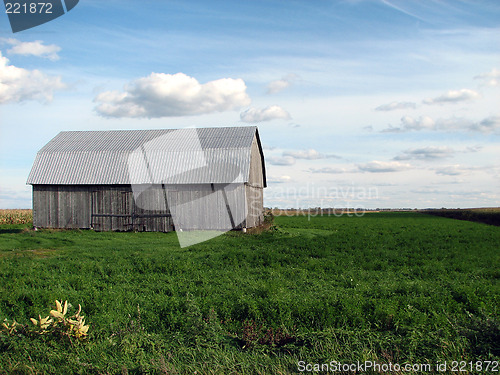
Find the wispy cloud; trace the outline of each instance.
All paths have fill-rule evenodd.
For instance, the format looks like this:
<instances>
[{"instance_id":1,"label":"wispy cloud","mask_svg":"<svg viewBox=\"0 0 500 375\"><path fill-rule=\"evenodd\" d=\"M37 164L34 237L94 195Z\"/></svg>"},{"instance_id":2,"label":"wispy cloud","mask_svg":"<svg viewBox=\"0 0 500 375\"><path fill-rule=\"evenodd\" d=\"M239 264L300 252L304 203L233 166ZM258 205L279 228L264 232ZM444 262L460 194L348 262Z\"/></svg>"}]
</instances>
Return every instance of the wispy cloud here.
<instances>
[{"instance_id":1,"label":"wispy cloud","mask_svg":"<svg viewBox=\"0 0 500 375\"><path fill-rule=\"evenodd\" d=\"M296 159L292 157L288 156L283 157L275 156L271 156L266 158L266 162L272 165L284 166L288 166L293 165L296 163Z\"/></svg>"},{"instance_id":2,"label":"wispy cloud","mask_svg":"<svg viewBox=\"0 0 500 375\"><path fill-rule=\"evenodd\" d=\"M345 167L333 166L318 168L310 168L308 172L315 173L333 174L354 173L362 173L366 172L371 173L381 173L398 172L408 170L412 168L411 164L403 163L396 161L372 161L367 163L350 166Z\"/></svg>"},{"instance_id":3,"label":"wispy cloud","mask_svg":"<svg viewBox=\"0 0 500 375\"><path fill-rule=\"evenodd\" d=\"M284 90L292 85L292 84L298 77L297 75L293 74L289 74L287 75L281 79L270 82L267 86L267 94L274 94Z\"/></svg>"},{"instance_id":4,"label":"wispy cloud","mask_svg":"<svg viewBox=\"0 0 500 375\"><path fill-rule=\"evenodd\" d=\"M289 113L281 107L276 105L272 105L262 109L255 108L253 107L246 110L240 114L241 121L248 123L254 123L274 120L277 119L283 119L287 120L292 118Z\"/></svg>"},{"instance_id":5,"label":"wispy cloud","mask_svg":"<svg viewBox=\"0 0 500 375\"><path fill-rule=\"evenodd\" d=\"M377 173L396 172L403 171L411 169L411 165L405 163L401 163L397 161L383 162L385 161L373 161L365 164L361 164L357 166L360 171L372 173Z\"/></svg>"},{"instance_id":6,"label":"wispy cloud","mask_svg":"<svg viewBox=\"0 0 500 375\"><path fill-rule=\"evenodd\" d=\"M247 94L245 82L241 79L224 78L201 84L194 78L182 73L172 75L163 73L152 73L148 76L138 79L125 86L124 91L109 91L101 93L94 99L97 113L105 117L156 118L166 117L198 115L231 110L250 104L250 99Z\"/></svg>"},{"instance_id":7,"label":"wispy cloud","mask_svg":"<svg viewBox=\"0 0 500 375\"><path fill-rule=\"evenodd\" d=\"M31 100L35 100L44 103L50 102L53 98L54 91L65 89L66 85L62 81L60 76L50 76L43 73L38 70L28 70L14 66L9 64L9 60L0 53L0 104L10 102L21 102Z\"/></svg>"},{"instance_id":8,"label":"wispy cloud","mask_svg":"<svg viewBox=\"0 0 500 375\"><path fill-rule=\"evenodd\" d=\"M461 175L467 172L465 168L458 164L454 165L451 165L437 168L435 171L437 175L452 176L456 176Z\"/></svg>"},{"instance_id":9,"label":"wispy cloud","mask_svg":"<svg viewBox=\"0 0 500 375\"><path fill-rule=\"evenodd\" d=\"M467 175L471 173L471 172L480 171L486 172L490 174L494 173L498 173L499 167L498 165L488 165L474 166L458 164L454 164L450 165L445 165L434 168L432 168L436 174L446 176L450 176Z\"/></svg>"},{"instance_id":10,"label":"wispy cloud","mask_svg":"<svg viewBox=\"0 0 500 375\"><path fill-rule=\"evenodd\" d=\"M479 93L473 90L467 89L462 89L460 90L450 90L444 94L440 96L434 98L424 99L422 103L429 105L449 103L454 103L476 99L480 97Z\"/></svg>"},{"instance_id":11,"label":"wispy cloud","mask_svg":"<svg viewBox=\"0 0 500 375\"><path fill-rule=\"evenodd\" d=\"M406 15L414 18L420 21L426 21L414 13L411 12L401 7L394 4L394 3L387 0L381 0L382 3L393 9Z\"/></svg>"},{"instance_id":12,"label":"wispy cloud","mask_svg":"<svg viewBox=\"0 0 500 375\"><path fill-rule=\"evenodd\" d=\"M298 159L314 160L321 159L331 158L340 159L340 157L336 155L332 154L325 154L321 153L314 149L310 149L306 150L288 151L283 152L283 156L289 156Z\"/></svg>"},{"instance_id":13,"label":"wispy cloud","mask_svg":"<svg viewBox=\"0 0 500 375\"><path fill-rule=\"evenodd\" d=\"M382 130L381 133L400 133L414 131L436 131L447 132L452 131L475 132L486 134L496 133L500 133L500 116L491 116L479 121L474 121L464 118L453 118L433 120L433 119L427 116L422 116L418 118L414 118L409 116L404 116L399 126L390 126Z\"/></svg>"},{"instance_id":14,"label":"wispy cloud","mask_svg":"<svg viewBox=\"0 0 500 375\"><path fill-rule=\"evenodd\" d=\"M5 39L0 39L0 41L11 45L13 47L9 49L8 48L7 53L27 56L30 55L48 59L54 61L59 59L58 53L61 49L60 47L54 44L48 45L44 45L43 41L39 40L32 42L23 42L13 38L3 38Z\"/></svg>"},{"instance_id":15,"label":"wispy cloud","mask_svg":"<svg viewBox=\"0 0 500 375\"><path fill-rule=\"evenodd\" d=\"M291 177L287 175L277 176L272 176L272 175L267 177L267 182L270 183L286 183L291 181Z\"/></svg>"},{"instance_id":16,"label":"wispy cloud","mask_svg":"<svg viewBox=\"0 0 500 375\"><path fill-rule=\"evenodd\" d=\"M390 103L382 105L381 105L375 108L376 111L390 111L402 109L415 109L416 107L416 103L410 102L397 102L395 101Z\"/></svg>"},{"instance_id":17,"label":"wispy cloud","mask_svg":"<svg viewBox=\"0 0 500 375\"><path fill-rule=\"evenodd\" d=\"M489 72L480 74L474 77L474 79L482 81L482 85L487 86L495 87L496 86L500 86L500 70L495 68L494 68Z\"/></svg>"},{"instance_id":18,"label":"wispy cloud","mask_svg":"<svg viewBox=\"0 0 500 375\"><path fill-rule=\"evenodd\" d=\"M311 168L308 170L312 173L319 173L332 174L353 173L357 172L359 171L352 168L334 167L324 167L322 168Z\"/></svg>"},{"instance_id":19,"label":"wispy cloud","mask_svg":"<svg viewBox=\"0 0 500 375\"><path fill-rule=\"evenodd\" d=\"M482 120L482 121L470 124L471 125L467 128L471 131L475 131L483 133L490 133L499 132L500 130L500 116L491 116L489 117Z\"/></svg>"},{"instance_id":20,"label":"wispy cloud","mask_svg":"<svg viewBox=\"0 0 500 375\"><path fill-rule=\"evenodd\" d=\"M418 148L406 150L399 155L394 158L394 160L434 160L447 158L452 156L456 153L452 148L444 146L439 146L435 147L431 146L431 147Z\"/></svg>"},{"instance_id":21,"label":"wispy cloud","mask_svg":"<svg viewBox=\"0 0 500 375\"><path fill-rule=\"evenodd\" d=\"M333 154L327 154L319 152L314 149L308 149L306 150L290 150L282 152L281 156L270 156L266 157L266 162L273 165L290 166L296 164L297 160L308 160L310 161L324 159L332 159L330 158L338 159L342 158Z\"/></svg>"},{"instance_id":22,"label":"wispy cloud","mask_svg":"<svg viewBox=\"0 0 500 375\"><path fill-rule=\"evenodd\" d=\"M479 145L475 145L477 146L470 146L466 148L464 152L478 152L482 150L483 148L483 146Z\"/></svg>"},{"instance_id":23,"label":"wispy cloud","mask_svg":"<svg viewBox=\"0 0 500 375\"><path fill-rule=\"evenodd\" d=\"M399 127L394 127L390 126L387 128L380 131L384 133L395 132L405 132L415 130L415 131L422 130L435 130L435 121L431 117L427 116L422 116L418 118L414 118L410 116L405 116L401 118L401 123Z\"/></svg>"},{"instance_id":24,"label":"wispy cloud","mask_svg":"<svg viewBox=\"0 0 500 375\"><path fill-rule=\"evenodd\" d=\"M275 146L271 146L266 144L263 144L262 147L265 151L266 150L272 151L276 149L276 147Z\"/></svg>"}]
</instances>

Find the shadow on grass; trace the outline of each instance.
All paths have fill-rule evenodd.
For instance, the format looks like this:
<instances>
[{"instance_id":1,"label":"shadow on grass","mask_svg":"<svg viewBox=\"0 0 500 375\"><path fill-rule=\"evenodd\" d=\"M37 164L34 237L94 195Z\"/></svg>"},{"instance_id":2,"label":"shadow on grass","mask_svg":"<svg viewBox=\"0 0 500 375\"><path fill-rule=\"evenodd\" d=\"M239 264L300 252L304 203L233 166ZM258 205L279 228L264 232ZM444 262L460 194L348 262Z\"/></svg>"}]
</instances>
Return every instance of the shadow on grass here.
<instances>
[{"instance_id":1,"label":"shadow on grass","mask_svg":"<svg viewBox=\"0 0 500 375\"><path fill-rule=\"evenodd\" d=\"M22 233L24 229L22 228L0 228L0 234L7 234Z\"/></svg>"}]
</instances>

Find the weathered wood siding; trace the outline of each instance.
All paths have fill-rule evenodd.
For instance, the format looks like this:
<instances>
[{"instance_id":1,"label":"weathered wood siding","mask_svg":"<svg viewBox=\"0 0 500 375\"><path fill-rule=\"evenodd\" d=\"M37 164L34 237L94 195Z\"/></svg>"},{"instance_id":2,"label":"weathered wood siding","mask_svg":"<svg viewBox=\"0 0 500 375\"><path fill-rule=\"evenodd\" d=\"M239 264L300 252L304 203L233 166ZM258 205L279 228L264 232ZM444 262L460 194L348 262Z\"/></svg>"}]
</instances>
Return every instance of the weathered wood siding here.
<instances>
[{"instance_id":1,"label":"weathered wood siding","mask_svg":"<svg viewBox=\"0 0 500 375\"><path fill-rule=\"evenodd\" d=\"M176 230L227 230L231 228L240 228L245 225L245 189L243 184L202 184L200 185L167 185L166 188L167 197L173 217L176 228Z\"/></svg>"},{"instance_id":2,"label":"weathered wood siding","mask_svg":"<svg viewBox=\"0 0 500 375\"><path fill-rule=\"evenodd\" d=\"M242 184L198 184L194 185L163 185L134 186L134 190L128 185L101 186L83 185L79 186L67 185L33 185L33 206L34 226L49 228L69 228L94 229L98 231L157 231L164 232L173 231L178 227L184 230L226 230L232 227L239 228L248 226L247 219L246 186ZM174 214L171 218L170 208Z\"/></svg>"},{"instance_id":3,"label":"weathered wood siding","mask_svg":"<svg viewBox=\"0 0 500 375\"><path fill-rule=\"evenodd\" d=\"M78 185L33 185L33 214L34 226L49 228L76 228L87 229L92 228L98 231L126 231L130 230L147 231L160 231L165 232L174 230L172 220L168 215L168 210L165 206L164 194L160 185L150 187L139 195L137 202L135 202L131 186L124 185L108 186Z\"/></svg>"},{"instance_id":4,"label":"weathered wood siding","mask_svg":"<svg viewBox=\"0 0 500 375\"><path fill-rule=\"evenodd\" d=\"M131 186L120 185L118 186L93 186L91 192L92 228L99 231L126 231L130 230L141 231L155 231L166 232L174 230L173 225L168 209L165 202L164 193L161 185L146 186L146 188L138 193L137 187L135 198Z\"/></svg>"},{"instance_id":5,"label":"weathered wood siding","mask_svg":"<svg viewBox=\"0 0 500 375\"><path fill-rule=\"evenodd\" d=\"M249 181L246 185L246 213L247 211L246 227L254 227L260 225L263 221L263 203L264 173L262 165L262 158L256 136L252 142L251 153L249 177Z\"/></svg>"},{"instance_id":6,"label":"weathered wood siding","mask_svg":"<svg viewBox=\"0 0 500 375\"><path fill-rule=\"evenodd\" d=\"M90 228L90 201L89 186L83 186L45 185L33 185L33 223L35 227L56 228Z\"/></svg>"},{"instance_id":7,"label":"weathered wood siding","mask_svg":"<svg viewBox=\"0 0 500 375\"><path fill-rule=\"evenodd\" d=\"M140 187L136 186L134 187L135 195L130 192L129 199L132 205L132 210L134 217L132 228L138 231L152 231L167 232L175 230L174 224L170 214L166 197L166 193L162 185L150 185L139 194Z\"/></svg>"},{"instance_id":8,"label":"weathered wood siding","mask_svg":"<svg viewBox=\"0 0 500 375\"><path fill-rule=\"evenodd\" d=\"M264 188L264 181L263 176L262 157L257 140L257 137L254 137L251 148L251 152L248 185Z\"/></svg>"}]
</instances>

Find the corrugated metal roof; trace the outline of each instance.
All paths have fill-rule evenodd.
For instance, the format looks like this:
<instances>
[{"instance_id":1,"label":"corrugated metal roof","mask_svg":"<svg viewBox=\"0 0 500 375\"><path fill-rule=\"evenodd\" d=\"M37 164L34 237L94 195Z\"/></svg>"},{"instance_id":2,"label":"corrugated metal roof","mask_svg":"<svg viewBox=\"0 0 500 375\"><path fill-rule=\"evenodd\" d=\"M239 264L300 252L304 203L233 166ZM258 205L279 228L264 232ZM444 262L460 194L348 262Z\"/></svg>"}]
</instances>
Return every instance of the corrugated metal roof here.
<instances>
[{"instance_id":1,"label":"corrugated metal roof","mask_svg":"<svg viewBox=\"0 0 500 375\"><path fill-rule=\"evenodd\" d=\"M60 133L50 141L38 152L28 179L27 184L96 184L100 185L113 184L141 184L156 183L177 184L208 183L241 183L248 182L249 175L251 147L254 137L258 136L257 127L202 128L145 130L101 131L69 131Z\"/></svg>"}]
</instances>

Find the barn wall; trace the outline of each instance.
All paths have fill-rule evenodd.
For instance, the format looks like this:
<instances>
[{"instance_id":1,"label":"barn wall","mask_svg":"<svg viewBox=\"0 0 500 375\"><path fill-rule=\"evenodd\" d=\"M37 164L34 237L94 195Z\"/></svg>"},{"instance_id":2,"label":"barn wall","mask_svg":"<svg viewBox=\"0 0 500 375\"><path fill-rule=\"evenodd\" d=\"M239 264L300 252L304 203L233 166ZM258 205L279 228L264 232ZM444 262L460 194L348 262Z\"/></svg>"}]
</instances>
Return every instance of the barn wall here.
<instances>
[{"instance_id":1,"label":"barn wall","mask_svg":"<svg viewBox=\"0 0 500 375\"><path fill-rule=\"evenodd\" d=\"M262 224L264 218L263 209L263 189L258 187L254 187L249 185L245 185L246 192L247 208L247 214L246 227L250 228Z\"/></svg>"},{"instance_id":2,"label":"barn wall","mask_svg":"<svg viewBox=\"0 0 500 375\"><path fill-rule=\"evenodd\" d=\"M227 230L235 228L240 228L245 225L246 213L245 188L243 184L198 184L194 185L167 185L166 188L167 199L169 203L176 229L189 230Z\"/></svg>"},{"instance_id":3,"label":"barn wall","mask_svg":"<svg viewBox=\"0 0 500 375\"><path fill-rule=\"evenodd\" d=\"M33 185L33 206L34 226L50 228L78 228L85 229L92 228L98 231L126 231L130 230L167 232L174 230L176 226L184 230L227 230L233 228L248 227L247 216L248 202L247 186L243 184L198 184L194 185L167 185L164 190L162 185L154 185L134 186L135 198L131 186L121 185L100 186L86 185ZM170 218L170 208L175 215ZM166 207L166 200L171 207Z\"/></svg>"},{"instance_id":4,"label":"barn wall","mask_svg":"<svg viewBox=\"0 0 500 375\"><path fill-rule=\"evenodd\" d=\"M263 176L262 162L262 158L256 137L254 137L251 148L251 154L250 163L248 184L252 186L264 187Z\"/></svg>"},{"instance_id":5,"label":"barn wall","mask_svg":"<svg viewBox=\"0 0 500 375\"><path fill-rule=\"evenodd\" d=\"M129 230L148 231L160 231L165 232L173 230L172 218L166 216L168 212L165 206L161 185L151 187L142 193L138 198L138 205L134 201L131 186L122 185L108 186L78 185L33 185L33 214L34 226L49 228L76 228L87 229L92 228L98 231L125 231Z\"/></svg>"},{"instance_id":6,"label":"barn wall","mask_svg":"<svg viewBox=\"0 0 500 375\"><path fill-rule=\"evenodd\" d=\"M90 228L90 196L88 192L88 187L82 186L35 185L33 187L33 223L36 227L59 228Z\"/></svg>"},{"instance_id":7,"label":"barn wall","mask_svg":"<svg viewBox=\"0 0 500 375\"><path fill-rule=\"evenodd\" d=\"M137 194L135 199L131 186L123 185L118 185L114 186L93 186L91 190L92 214L92 227L98 231L127 231L131 230L142 231L154 231L167 232L173 230L172 221L165 203L163 192L160 185L147 186L147 188Z\"/></svg>"},{"instance_id":8,"label":"barn wall","mask_svg":"<svg viewBox=\"0 0 500 375\"><path fill-rule=\"evenodd\" d=\"M128 201L135 216L132 224L129 228L139 231L150 231L167 232L175 230L174 224L170 214L166 197L166 193L161 185L134 186L135 195L132 192L132 187L127 187L131 190L128 196Z\"/></svg>"},{"instance_id":9,"label":"barn wall","mask_svg":"<svg viewBox=\"0 0 500 375\"><path fill-rule=\"evenodd\" d=\"M246 196L247 214L246 227L254 227L260 225L263 221L263 192L264 182L263 177L262 158L256 137L255 136L252 143L250 164L249 181L246 185Z\"/></svg>"}]
</instances>

